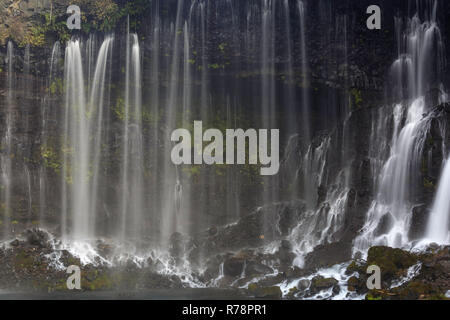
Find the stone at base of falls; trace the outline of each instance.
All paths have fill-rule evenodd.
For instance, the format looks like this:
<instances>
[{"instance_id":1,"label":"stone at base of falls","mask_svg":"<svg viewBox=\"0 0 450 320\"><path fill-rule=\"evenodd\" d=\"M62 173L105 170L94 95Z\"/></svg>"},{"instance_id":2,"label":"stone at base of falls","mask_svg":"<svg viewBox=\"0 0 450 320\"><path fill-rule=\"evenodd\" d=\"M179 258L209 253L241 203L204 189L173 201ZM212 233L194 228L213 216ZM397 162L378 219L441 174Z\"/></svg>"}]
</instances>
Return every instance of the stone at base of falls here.
<instances>
[{"instance_id":1,"label":"stone at base of falls","mask_svg":"<svg viewBox=\"0 0 450 320\"><path fill-rule=\"evenodd\" d=\"M256 298L263 299L270 299L274 300L281 299L282 297L282 292L280 288L281 287L276 286L266 287L259 286L258 284L253 283L248 286L248 292L253 296Z\"/></svg>"},{"instance_id":2,"label":"stone at base of falls","mask_svg":"<svg viewBox=\"0 0 450 320\"><path fill-rule=\"evenodd\" d=\"M340 290L337 279L331 278L325 278L321 276L317 276L312 279L311 284L309 290L312 295L318 294L320 292L324 290L331 289L333 289L332 290L334 294L338 294Z\"/></svg>"},{"instance_id":3,"label":"stone at base of falls","mask_svg":"<svg viewBox=\"0 0 450 320\"><path fill-rule=\"evenodd\" d=\"M27 229L24 233L27 242L31 245L36 246L40 248L44 248L49 246L49 242L50 238L49 234L46 231L34 228L35 229Z\"/></svg>"},{"instance_id":4,"label":"stone at base of falls","mask_svg":"<svg viewBox=\"0 0 450 320\"><path fill-rule=\"evenodd\" d=\"M418 257L411 253L404 251L400 249L395 249L387 247L380 246L376 246L369 249L368 253L367 262L367 266L375 265L379 267L382 271L382 281L389 284L397 277L400 275L401 270L404 270L412 266L418 262Z\"/></svg>"},{"instance_id":5,"label":"stone at base of falls","mask_svg":"<svg viewBox=\"0 0 450 320\"><path fill-rule=\"evenodd\" d=\"M232 257L230 258L225 260L223 267L224 274L225 276L236 277L240 276L243 273L245 264L245 259L242 257Z\"/></svg>"},{"instance_id":6,"label":"stone at base of falls","mask_svg":"<svg viewBox=\"0 0 450 320\"><path fill-rule=\"evenodd\" d=\"M386 247L373 247L369 249L367 261L354 261L348 266L346 274L353 275L347 282L348 290L362 295L366 295L366 299L371 300L377 300L384 299L388 300L423 299L446 299L445 293L450 287L450 247L431 247L426 252L414 254L403 250ZM365 272L370 265L376 265L381 268L381 290L368 290L366 283L369 275ZM418 271L412 273L413 269Z\"/></svg>"},{"instance_id":7,"label":"stone at base of falls","mask_svg":"<svg viewBox=\"0 0 450 320\"><path fill-rule=\"evenodd\" d=\"M331 266L351 260L351 244L344 242L337 242L333 243L324 245L320 245L314 248L314 250L305 257L305 263L304 268L307 270L312 270Z\"/></svg>"}]
</instances>

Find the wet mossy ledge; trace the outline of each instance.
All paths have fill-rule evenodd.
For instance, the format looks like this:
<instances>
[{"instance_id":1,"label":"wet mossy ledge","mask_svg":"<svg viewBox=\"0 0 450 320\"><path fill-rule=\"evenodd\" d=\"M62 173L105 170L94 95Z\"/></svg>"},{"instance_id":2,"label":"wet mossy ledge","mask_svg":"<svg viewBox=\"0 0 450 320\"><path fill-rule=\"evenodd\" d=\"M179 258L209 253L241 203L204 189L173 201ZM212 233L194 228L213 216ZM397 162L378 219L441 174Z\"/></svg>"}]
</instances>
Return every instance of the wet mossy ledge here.
<instances>
[{"instance_id":1,"label":"wet mossy ledge","mask_svg":"<svg viewBox=\"0 0 450 320\"><path fill-rule=\"evenodd\" d=\"M355 260L347 263L345 274L349 277L343 283L342 278L325 277L318 274L319 269L302 269L290 266L276 272L265 264L270 258L249 250L212 257L208 263L209 267L201 273L192 273L189 277L206 287L233 290L246 297L260 299L301 299L311 297L329 299L338 296L343 299L357 296L361 299L372 300L448 300L448 292L450 288L450 246L442 247L431 244L427 250L420 253L414 253L403 250L380 246L369 248L367 260ZM140 290L177 289L190 288L186 281L186 275L158 271L161 262L150 258L146 261L137 262L130 256L113 265L104 262L115 247L102 241L97 242L98 260L96 265L81 263L80 259L65 250L56 249L51 235L41 229L27 229L19 238L4 244L0 249L0 290L41 293L100 292L136 292ZM368 290L366 284L368 276L366 272L369 265L377 265L381 268L382 290ZM70 275L65 272L69 265L81 266L81 290L70 291L67 287L67 280ZM177 265L179 257L177 250L173 249L169 264ZM297 283L286 292L281 290L285 283ZM341 297L343 290L348 293ZM222 268L222 275L218 272Z\"/></svg>"},{"instance_id":2,"label":"wet mossy ledge","mask_svg":"<svg viewBox=\"0 0 450 320\"><path fill-rule=\"evenodd\" d=\"M49 47L56 41L64 43L74 35L87 35L91 33L106 33L113 32L123 27L129 22L130 28L137 31L142 27L141 23L151 8L152 2L145 0L126 1L122 0L79 0L75 2L66 0L53 0L43 4L36 0L23 1L19 0L7 0L0 7L3 11L0 15L0 45L5 45L6 41L11 40L20 46L30 45L34 47ZM81 8L81 30L68 30L67 25L67 20L69 16L66 12L69 5L76 4Z\"/></svg>"}]
</instances>

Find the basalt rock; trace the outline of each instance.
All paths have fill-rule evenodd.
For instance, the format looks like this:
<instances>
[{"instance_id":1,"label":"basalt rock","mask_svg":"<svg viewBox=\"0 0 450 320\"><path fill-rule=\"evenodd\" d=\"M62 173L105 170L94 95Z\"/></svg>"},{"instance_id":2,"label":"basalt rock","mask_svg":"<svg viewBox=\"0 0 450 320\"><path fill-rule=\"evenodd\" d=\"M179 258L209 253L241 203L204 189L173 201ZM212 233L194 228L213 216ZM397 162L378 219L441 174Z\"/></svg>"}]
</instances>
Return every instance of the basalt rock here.
<instances>
[{"instance_id":1,"label":"basalt rock","mask_svg":"<svg viewBox=\"0 0 450 320\"><path fill-rule=\"evenodd\" d=\"M248 287L248 292L256 298L263 299L268 299L277 300L282 298L282 292L280 288L281 287L276 286L268 287L262 287L257 284L250 284Z\"/></svg>"},{"instance_id":2,"label":"basalt rock","mask_svg":"<svg viewBox=\"0 0 450 320\"><path fill-rule=\"evenodd\" d=\"M333 289L333 293L339 292L339 288L337 279L332 278L325 278L321 276L316 276L316 277L312 279L310 288L309 289L311 294L316 294L324 290L331 289Z\"/></svg>"},{"instance_id":3,"label":"basalt rock","mask_svg":"<svg viewBox=\"0 0 450 320\"><path fill-rule=\"evenodd\" d=\"M304 269L311 270L330 266L348 261L351 259L351 248L350 244L342 242L336 242L338 243L333 243L319 246L314 248L313 252L309 253L305 258L305 264Z\"/></svg>"}]
</instances>

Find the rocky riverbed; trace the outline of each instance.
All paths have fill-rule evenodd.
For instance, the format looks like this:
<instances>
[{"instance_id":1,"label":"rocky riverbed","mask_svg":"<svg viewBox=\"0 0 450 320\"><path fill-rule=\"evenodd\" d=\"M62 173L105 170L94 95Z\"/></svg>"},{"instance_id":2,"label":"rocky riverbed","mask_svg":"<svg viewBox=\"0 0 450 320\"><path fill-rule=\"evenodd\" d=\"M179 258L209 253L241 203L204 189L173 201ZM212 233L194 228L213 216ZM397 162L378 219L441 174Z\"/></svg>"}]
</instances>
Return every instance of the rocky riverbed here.
<instances>
[{"instance_id":1,"label":"rocky riverbed","mask_svg":"<svg viewBox=\"0 0 450 320\"><path fill-rule=\"evenodd\" d=\"M209 259L209 266L202 269L191 266L191 274L176 272L185 269L187 261L178 259L174 253L169 254L167 261L154 260L149 256L145 261L131 256L121 259L113 258L114 247L98 240L95 250L98 255L91 263L82 263L82 258L67 250L57 248L57 243L48 232L36 229L28 229L17 239L3 243L0 253L0 290L4 290L0 298L7 299L13 296L42 295L49 298L61 296L77 298L82 298L90 295L108 298L145 298L144 292L154 292L148 297L156 297L170 291L177 292L172 298L190 297L199 299L208 289L215 293L208 297L213 299L231 295L236 298L281 299L366 299L370 300L393 299L447 299L450 288L450 247L441 247L432 244L423 252L413 252L385 247L371 247L365 260L354 260L339 264L306 269L297 267L277 265L273 262L282 260L284 254L276 253L266 255L249 250L219 255L215 259ZM81 266L81 291L70 291L65 283L70 275L66 273L66 268L71 265ZM366 283L369 276L366 271L369 265L377 265L381 268L382 289L368 290ZM28 292L23 295L16 292Z\"/></svg>"}]
</instances>

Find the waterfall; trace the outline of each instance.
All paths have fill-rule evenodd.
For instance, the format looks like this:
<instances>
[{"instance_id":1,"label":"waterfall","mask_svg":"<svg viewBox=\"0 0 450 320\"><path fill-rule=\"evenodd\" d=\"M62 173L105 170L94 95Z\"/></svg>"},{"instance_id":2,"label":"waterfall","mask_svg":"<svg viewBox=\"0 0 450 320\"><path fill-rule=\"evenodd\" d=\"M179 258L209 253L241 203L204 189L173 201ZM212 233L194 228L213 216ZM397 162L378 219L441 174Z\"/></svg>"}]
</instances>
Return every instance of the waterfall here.
<instances>
[{"instance_id":1,"label":"waterfall","mask_svg":"<svg viewBox=\"0 0 450 320\"><path fill-rule=\"evenodd\" d=\"M66 88L63 157L64 161L63 168L63 212L61 225L64 238L70 237L76 240L88 240L95 236L95 221L97 210L98 174L100 158L100 144L104 107L105 78L107 62L113 40L112 36L107 36L100 48L92 82L87 86L91 91L86 93L86 82L83 71L83 62L81 44L80 40L72 40L68 42L65 55L65 84ZM71 222L70 234L67 228Z\"/></svg>"},{"instance_id":2,"label":"waterfall","mask_svg":"<svg viewBox=\"0 0 450 320\"><path fill-rule=\"evenodd\" d=\"M57 96L59 88L58 87L62 80L58 77L59 73L59 65L61 57L61 47L59 41L56 41L53 46L49 66L48 83L47 81L48 92L44 98L41 110L41 152L49 148L51 137L51 133L50 135L51 128L58 116L56 110L59 109L55 106L54 99ZM41 227L45 227L45 214L48 210L47 203L48 189L47 176L48 174L46 165L41 165L39 171L39 223Z\"/></svg>"},{"instance_id":3,"label":"waterfall","mask_svg":"<svg viewBox=\"0 0 450 320\"><path fill-rule=\"evenodd\" d=\"M165 109L165 124L166 136L164 143L165 157L164 155L162 185L163 190L162 199L162 206L160 212L160 243L167 245L167 242L172 234L179 230L178 217L176 213L176 201L175 197L177 188L177 169L173 164L170 157L170 152L166 152L171 149L170 134L176 127L176 119L178 110L179 97L178 93L180 84L180 72L181 58L183 54L181 49L184 37L182 32L177 31L183 29L182 15L184 6L184 0L178 1L175 25L171 25L171 32L173 41L172 52L172 58L170 64L169 84L167 102Z\"/></svg>"},{"instance_id":4,"label":"waterfall","mask_svg":"<svg viewBox=\"0 0 450 320\"><path fill-rule=\"evenodd\" d=\"M397 30L399 57L392 66L391 74L395 98L403 101L395 105L391 113L381 118L377 131L373 133L373 140L371 144L374 168L376 196L367 214L366 222L361 233L355 240L355 251L364 251L374 244L381 244L396 247L403 247L409 244L408 234L411 220L411 212L415 203L412 195L417 185L422 151L430 122L423 116L427 109L434 105L427 105L427 95L430 90L440 87L440 78L443 65L442 58L443 46L439 29L433 14L428 17L426 21L422 22L417 14L407 21L406 28L400 37L401 32ZM392 120L394 129L390 144L389 157L384 161L378 161L386 146L382 139L390 139L386 136L387 126ZM396 19L396 29L404 25L400 20Z\"/></svg>"},{"instance_id":5,"label":"waterfall","mask_svg":"<svg viewBox=\"0 0 450 320\"><path fill-rule=\"evenodd\" d=\"M122 208L121 237L124 241L129 235L138 238L142 235L141 229L142 225L143 203L143 170L144 162L143 158L142 123L141 62L140 48L137 35L128 33L127 38L125 93L123 140L122 171Z\"/></svg>"},{"instance_id":6,"label":"waterfall","mask_svg":"<svg viewBox=\"0 0 450 320\"><path fill-rule=\"evenodd\" d=\"M12 162L11 157L13 153L13 135L14 121L13 116L14 100L15 94L13 90L15 89L15 73L14 69L15 65L14 47L12 42L10 40L7 45L7 55L6 60L8 68L7 70L6 85L6 105L7 109L6 122L6 128L2 142L2 147L3 151L1 155L2 189L2 196L3 208L2 224L4 231L3 235L6 239L10 235L11 231L10 229L11 225L11 199L12 177Z\"/></svg>"},{"instance_id":7,"label":"waterfall","mask_svg":"<svg viewBox=\"0 0 450 320\"><path fill-rule=\"evenodd\" d=\"M305 10L305 6L304 1L298 0L298 7L300 19L300 43L301 47L300 50L301 54L302 80L303 85L302 96L302 110L301 114L302 118L302 123L305 139L308 143L310 140L310 117L309 94L308 89L309 85L308 68L308 62L306 42L306 30L305 17L306 19Z\"/></svg>"},{"instance_id":8,"label":"waterfall","mask_svg":"<svg viewBox=\"0 0 450 320\"><path fill-rule=\"evenodd\" d=\"M425 238L433 242L440 244L448 244L450 241L449 223L450 209L450 200L449 196L450 190L450 158L446 161L440 181L432 209L430 215Z\"/></svg>"},{"instance_id":9,"label":"waterfall","mask_svg":"<svg viewBox=\"0 0 450 320\"><path fill-rule=\"evenodd\" d=\"M195 274L189 263L209 271L210 247L197 242L206 239L219 242L243 223L249 222L248 244L233 243L233 250L214 242L224 252L257 247L266 253L257 258L264 265L267 251L272 257L289 250L289 259L296 255L295 265L302 267L304 257L318 246L344 245L364 254L373 244L407 248L417 244L410 239L413 209L429 199L432 190L419 196L424 156L433 122L432 107L449 99L443 83L444 39L436 15L438 1L427 1L426 9L408 18L395 17L394 24L397 49L391 67L375 56L373 65L361 66L360 54L367 44L359 49L358 44L366 38L356 34L358 20L347 5L335 5L330 1L285 0L225 1L193 0L165 1L151 1L149 21L133 24L134 15L116 27L125 32L119 36L96 34L74 37L65 44L55 42L47 63L48 70L41 71L45 63L35 62L44 53L30 45L16 50L23 56L23 73L18 73L22 59L16 59L13 43L8 43L4 76L6 83L4 126L0 152L1 178L0 228L3 236L9 237L35 224L35 211L39 210L39 227L60 231L64 249L83 244L102 256L96 246L102 241L114 248L112 264L126 256L144 265L149 257L172 273L173 260L182 261L186 270ZM205 129L280 129L284 154L280 176L260 177L258 165L205 165L203 155L191 151L194 165L173 165L171 134L176 127L192 131L193 120L202 120ZM429 219L426 239L448 244L450 159L445 162ZM361 89L356 77L366 84L371 75L378 81L387 70L388 76L385 106L372 107L384 92ZM39 118L32 110L26 115L28 123L22 122L21 102L37 103L36 92L43 93ZM369 102L351 110L353 89L368 96ZM274 219L269 211L253 209L274 205L286 208ZM271 236L274 222L283 231ZM182 257L175 257L174 249L184 250ZM284 202L292 202L294 214ZM427 156L434 157L435 147ZM41 135L33 136L36 127ZM443 153L449 154L444 142ZM46 79L37 79L45 72Z\"/></svg>"}]
</instances>

